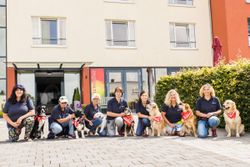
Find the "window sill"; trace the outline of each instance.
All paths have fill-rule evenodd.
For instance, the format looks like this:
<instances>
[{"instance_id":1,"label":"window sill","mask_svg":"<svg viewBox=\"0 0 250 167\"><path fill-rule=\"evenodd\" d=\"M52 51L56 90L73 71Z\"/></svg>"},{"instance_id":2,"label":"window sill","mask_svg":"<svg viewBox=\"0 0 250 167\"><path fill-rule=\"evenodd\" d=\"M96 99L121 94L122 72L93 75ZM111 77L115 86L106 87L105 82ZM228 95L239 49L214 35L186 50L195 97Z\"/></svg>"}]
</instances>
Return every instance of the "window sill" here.
<instances>
[{"instance_id":1,"label":"window sill","mask_svg":"<svg viewBox=\"0 0 250 167\"><path fill-rule=\"evenodd\" d=\"M104 2L111 3L115 3L128 4L135 4L134 0L126 1L112 0L104 0Z\"/></svg>"},{"instance_id":2,"label":"window sill","mask_svg":"<svg viewBox=\"0 0 250 167\"><path fill-rule=\"evenodd\" d=\"M32 48L67 48L67 45L31 45Z\"/></svg>"},{"instance_id":3,"label":"window sill","mask_svg":"<svg viewBox=\"0 0 250 167\"><path fill-rule=\"evenodd\" d=\"M173 7L182 7L191 8L195 8L195 6L194 5L190 5L178 4L168 4L168 6Z\"/></svg>"},{"instance_id":4,"label":"window sill","mask_svg":"<svg viewBox=\"0 0 250 167\"><path fill-rule=\"evenodd\" d=\"M106 49L133 49L131 50L136 49L138 48L136 47L122 46L106 46Z\"/></svg>"},{"instance_id":5,"label":"window sill","mask_svg":"<svg viewBox=\"0 0 250 167\"><path fill-rule=\"evenodd\" d=\"M180 47L172 48L174 47L171 48L169 49L175 51L180 50L200 50L197 48L190 48Z\"/></svg>"}]
</instances>

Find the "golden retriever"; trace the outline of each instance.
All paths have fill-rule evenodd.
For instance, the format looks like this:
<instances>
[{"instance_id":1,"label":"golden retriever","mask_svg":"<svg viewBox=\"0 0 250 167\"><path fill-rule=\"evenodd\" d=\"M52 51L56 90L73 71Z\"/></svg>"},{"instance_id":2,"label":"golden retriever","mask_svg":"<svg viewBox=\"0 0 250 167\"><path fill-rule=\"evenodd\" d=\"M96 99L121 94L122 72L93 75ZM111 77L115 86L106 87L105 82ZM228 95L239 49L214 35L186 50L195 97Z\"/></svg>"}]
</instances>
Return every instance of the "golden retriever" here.
<instances>
[{"instance_id":1,"label":"golden retriever","mask_svg":"<svg viewBox=\"0 0 250 167\"><path fill-rule=\"evenodd\" d=\"M147 109L149 112L149 114L152 119L150 120L151 122L151 127L152 131L151 136L156 136L154 135L160 136L163 132L166 126L166 124L163 118L162 117L162 116L156 103L151 103L147 105Z\"/></svg>"},{"instance_id":2,"label":"golden retriever","mask_svg":"<svg viewBox=\"0 0 250 167\"><path fill-rule=\"evenodd\" d=\"M225 129L227 132L227 137L231 137L232 135L236 135L236 137L240 137L240 135L244 135L244 126L241 122L240 112L237 110L235 102L231 100L226 100L223 105L224 109L224 114L223 114L226 125L225 124Z\"/></svg>"},{"instance_id":3,"label":"golden retriever","mask_svg":"<svg viewBox=\"0 0 250 167\"><path fill-rule=\"evenodd\" d=\"M197 136L197 131L196 127L197 121L196 116L194 115L192 110L189 104L185 103L184 102L183 107L182 118L183 124L181 132L180 131L180 136L185 136L187 134L191 135L192 133L196 138Z\"/></svg>"}]
</instances>

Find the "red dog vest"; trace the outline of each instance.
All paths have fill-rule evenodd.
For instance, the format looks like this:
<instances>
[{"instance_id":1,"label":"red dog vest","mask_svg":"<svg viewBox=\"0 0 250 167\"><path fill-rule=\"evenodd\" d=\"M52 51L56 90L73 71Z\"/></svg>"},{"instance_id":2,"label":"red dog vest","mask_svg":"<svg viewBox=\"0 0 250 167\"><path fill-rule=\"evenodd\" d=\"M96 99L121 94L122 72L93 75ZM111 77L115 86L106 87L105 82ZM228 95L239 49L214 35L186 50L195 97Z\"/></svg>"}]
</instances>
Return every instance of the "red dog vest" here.
<instances>
[{"instance_id":1,"label":"red dog vest","mask_svg":"<svg viewBox=\"0 0 250 167\"><path fill-rule=\"evenodd\" d=\"M130 115L126 116L123 116L123 120L126 125L131 126L134 121L132 116Z\"/></svg>"},{"instance_id":2,"label":"red dog vest","mask_svg":"<svg viewBox=\"0 0 250 167\"><path fill-rule=\"evenodd\" d=\"M156 122L160 122L162 119L162 117L161 116L157 116L152 119Z\"/></svg>"}]
</instances>

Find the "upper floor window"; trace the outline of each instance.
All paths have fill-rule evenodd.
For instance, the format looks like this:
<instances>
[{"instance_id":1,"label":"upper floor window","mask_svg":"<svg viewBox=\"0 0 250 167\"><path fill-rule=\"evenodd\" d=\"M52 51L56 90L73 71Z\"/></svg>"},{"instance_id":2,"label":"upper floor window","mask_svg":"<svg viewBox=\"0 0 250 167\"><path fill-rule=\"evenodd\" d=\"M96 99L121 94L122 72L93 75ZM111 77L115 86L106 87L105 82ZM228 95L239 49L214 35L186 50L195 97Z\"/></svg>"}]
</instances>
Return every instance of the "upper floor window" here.
<instances>
[{"instance_id":1,"label":"upper floor window","mask_svg":"<svg viewBox=\"0 0 250 167\"><path fill-rule=\"evenodd\" d=\"M107 20L106 23L106 40L107 46L110 46L135 47L135 25L133 21L115 21Z\"/></svg>"},{"instance_id":2,"label":"upper floor window","mask_svg":"<svg viewBox=\"0 0 250 167\"><path fill-rule=\"evenodd\" d=\"M0 0L0 5L6 5L6 0Z\"/></svg>"},{"instance_id":3,"label":"upper floor window","mask_svg":"<svg viewBox=\"0 0 250 167\"><path fill-rule=\"evenodd\" d=\"M172 48L194 48L196 47L195 30L195 26L194 24L176 23L170 23L170 43Z\"/></svg>"},{"instance_id":4,"label":"upper floor window","mask_svg":"<svg viewBox=\"0 0 250 167\"><path fill-rule=\"evenodd\" d=\"M169 0L169 4L173 4L184 5L193 5L193 0Z\"/></svg>"},{"instance_id":5,"label":"upper floor window","mask_svg":"<svg viewBox=\"0 0 250 167\"><path fill-rule=\"evenodd\" d=\"M32 18L33 30L33 37L32 37L34 46L35 45L65 45L66 43L66 27L65 22L66 22L65 18L46 18L34 17Z\"/></svg>"},{"instance_id":6,"label":"upper floor window","mask_svg":"<svg viewBox=\"0 0 250 167\"><path fill-rule=\"evenodd\" d=\"M1 7L0 5L0 27L5 27L6 25L6 13L5 15L6 11L6 7Z\"/></svg>"}]
</instances>

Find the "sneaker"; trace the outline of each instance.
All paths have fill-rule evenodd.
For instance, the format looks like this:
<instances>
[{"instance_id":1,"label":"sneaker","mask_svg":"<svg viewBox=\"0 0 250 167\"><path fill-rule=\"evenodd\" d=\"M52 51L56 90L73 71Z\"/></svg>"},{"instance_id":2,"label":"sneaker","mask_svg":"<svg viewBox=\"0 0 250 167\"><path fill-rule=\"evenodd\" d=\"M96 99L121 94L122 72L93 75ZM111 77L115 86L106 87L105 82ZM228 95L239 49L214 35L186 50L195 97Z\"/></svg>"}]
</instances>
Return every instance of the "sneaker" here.
<instances>
[{"instance_id":1,"label":"sneaker","mask_svg":"<svg viewBox=\"0 0 250 167\"><path fill-rule=\"evenodd\" d=\"M68 138L72 139L76 139L76 135L75 134L71 135L73 134L68 134Z\"/></svg>"},{"instance_id":2,"label":"sneaker","mask_svg":"<svg viewBox=\"0 0 250 167\"><path fill-rule=\"evenodd\" d=\"M212 137L217 137L217 134L216 129L212 129Z\"/></svg>"},{"instance_id":3,"label":"sneaker","mask_svg":"<svg viewBox=\"0 0 250 167\"><path fill-rule=\"evenodd\" d=\"M47 135L47 139L54 139L55 137L54 133L53 132L49 132L48 137Z\"/></svg>"},{"instance_id":4,"label":"sneaker","mask_svg":"<svg viewBox=\"0 0 250 167\"><path fill-rule=\"evenodd\" d=\"M123 137L124 135L124 131L120 130L122 131L118 131L119 136Z\"/></svg>"}]
</instances>

